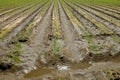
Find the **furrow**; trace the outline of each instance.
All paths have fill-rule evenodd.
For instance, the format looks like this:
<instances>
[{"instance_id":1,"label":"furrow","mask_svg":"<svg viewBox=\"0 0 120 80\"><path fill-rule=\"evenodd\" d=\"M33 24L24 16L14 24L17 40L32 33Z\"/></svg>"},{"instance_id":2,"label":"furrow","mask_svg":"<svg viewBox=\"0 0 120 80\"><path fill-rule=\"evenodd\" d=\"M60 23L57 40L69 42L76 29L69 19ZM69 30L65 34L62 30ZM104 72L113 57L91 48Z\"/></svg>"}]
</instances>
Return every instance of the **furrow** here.
<instances>
[{"instance_id":1,"label":"furrow","mask_svg":"<svg viewBox=\"0 0 120 80\"><path fill-rule=\"evenodd\" d=\"M6 14L11 12L20 8L21 7L16 7L18 8L13 8L0 13L0 17Z\"/></svg>"},{"instance_id":2,"label":"furrow","mask_svg":"<svg viewBox=\"0 0 120 80\"><path fill-rule=\"evenodd\" d=\"M26 6L19 7L14 10L13 10L10 12L4 14L0 16L0 23L1 23L8 19L13 18L11 17L25 9L27 9L27 7L29 7L33 5L34 4L30 4L28 5L24 5Z\"/></svg>"},{"instance_id":3,"label":"furrow","mask_svg":"<svg viewBox=\"0 0 120 80\"><path fill-rule=\"evenodd\" d=\"M111 46L116 45L114 46L114 49L111 50L110 54L114 53L113 51L115 50L116 52L115 54L117 54L119 52L119 44L116 43L116 42L113 41L113 39L111 38L111 36L107 36L105 37L101 35L101 36L95 36L96 38L94 38L92 39L92 38L89 38L85 40L88 40L90 42L90 47L89 48L90 49L90 52L94 53L94 54L100 54L101 52L102 54L106 54L108 50L111 49ZM76 13L78 13L78 15L81 15L82 11L81 12L79 12L72 7L70 5L66 3L71 9L73 9L74 12L76 11ZM81 20L81 22L85 23L85 22L83 22L82 17L84 17L84 14L82 15L82 17L79 18L79 20ZM119 40L119 38L117 37L118 39L117 40ZM98 35L100 35L99 33ZM110 45L109 43L111 43ZM80 10L78 9L80 11ZM87 26L87 25L85 24ZM116 35L115 36L116 37ZM86 18L85 19L86 19ZM88 22L89 22L89 21ZM94 34L93 35L94 35ZM91 36L92 37L92 36ZM119 42L118 42L119 43ZM92 44L92 45L91 45ZM109 45L108 44L109 44ZM92 51L91 51L92 50Z\"/></svg>"},{"instance_id":4,"label":"furrow","mask_svg":"<svg viewBox=\"0 0 120 80\"><path fill-rule=\"evenodd\" d=\"M83 9L88 12L90 13L88 14L90 14L97 18L97 20L106 25L106 27L112 30L113 30L113 32L119 35L120 33L120 28L108 21L103 18L102 17L92 13L88 11L88 8L87 8L84 6L85 7L81 6L82 8Z\"/></svg>"},{"instance_id":5,"label":"furrow","mask_svg":"<svg viewBox=\"0 0 120 80\"><path fill-rule=\"evenodd\" d=\"M83 41L79 40L76 41L75 36L75 31L74 27L69 18L63 7L60 2L58 2L59 8L60 20L62 31L62 35L64 35L64 39L66 47L65 48L63 54L64 52L65 57L69 60L73 62L79 62L80 61L86 56L87 52L87 48L85 48L86 46ZM84 45L85 46L80 46L80 45Z\"/></svg>"},{"instance_id":6,"label":"furrow","mask_svg":"<svg viewBox=\"0 0 120 80\"><path fill-rule=\"evenodd\" d=\"M112 17L105 14L101 12L96 11L90 8L88 8L87 11L94 14L94 15L98 16L104 19L105 20L106 20L115 25L119 27L120 27L120 21L115 19L115 18ZM79 6L78 4L77 6ZM101 15L102 16L100 16L100 15Z\"/></svg>"},{"instance_id":7,"label":"furrow","mask_svg":"<svg viewBox=\"0 0 120 80\"><path fill-rule=\"evenodd\" d=\"M99 17L100 17L88 12L85 12L87 13L97 20L103 24L109 29L113 31L113 34L107 36L111 36L115 42L116 41L119 44L119 40L120 40L119 37L120 36L120 28L118 28L118 27L112 24L110 22L103 20L102 18ZM113 36L117 37L117 39L114 38ZM117 41L116 41L117 40Z\"/></svg>"},{"instance_id":8,"label":"furrow","mask_svg":"<svg viewBox=\"0 0 120 80\"><path fill-rule=\"evenodd\" d=\"M119 31L120 33L120 28L119 28L114 25L110 24L111 23L102 19L101 18L100 16L96 16L96 15L90 12L87 11L90 9L85 9L84 6L80 7L82 6L77 6L79 7L84 10L85 10L86 14L87 13L100 22L105 25L105 27L113 31L112 35L113 33L113 35L110 36L114 39L112 40L116 41L118 44L119 42L119 38L120 34ZM117 39L118 40L116 40L116 39Z\"/></svg>"},{"instance_id":9,"label":"furrow","mask_svg":"<svg viewBox=\"0 0 120 80\"><path fill-rule=\"evenodd\" d=\"M82 26L84 25L75 18L74 17L72 14L65 5L65 3L63 6L72 24L73 24L76 36L74 37L78 37L74 39L78 40L82 40L82 38L81 37L86 35L87 34L90 35L89 32L86 31L84 26ZM81 31L80 28L83 30L85 30L85 31ZM84 32L85 34L81 33Z\"/></svg>"},{"instance_id":10,"label":"furrow","mask_svg":"<svg viewBox=\"0 0 120 80\"><path fill-rule=\"evenodd\" d=\"M107 10L101 9L100 7L96 6L88 6L87 4L87 7L91 7L90 8L103 13L107 15L112 16L112 17L117 19L120 20L120 15L113 12L111 12Z\"/></svg>"},{"instance_id":11,"label":"furrow","mask_svg":"<svg viewBox=\"0 0 120 80\"><path fill-rule=\"evenodd\" d=\"M97 47L94 42L96 40L96 36L93 36L92 33L87 30L86 27L87 25L83 24L84 22L82 23L83 19L81 19L81 16L78 16L78 14L75 13L75 10L74 13L72 13L73 12L73 10L69 8L69 5L68 8L69 10L66 9L66 11L68 12L68 14L72 22L73 22L74 25L76 25L76 27L80 28L80 29L83 33L81 34L79 33L80 36L82 36L83 39L85 39L86 45L88 43L88 48L92 46L96 46ZM89 51L88 52L92 51L92 49L89 49ZM70 10L70 11L69 11ZM80 18L79 18L80 17ZM81 20L82 20L82 21ZM80 32L80 31L79 31Z\"/></svg>"},{"instance_id":12,"label":"furrow","mask_svg":"<svg viewBox=\"0 0 120 80\"><path fill-rule=\"evenodd\" d=\"M2 28L11 22L12 22L16 19L20 17L22 15L23 15L24 12L30 9L35 6L37 5L35 4L31 5L30 6L25 8L25 9L20 10L15 14L14 14L10 17L4 20L4 19L3 17L3 21L0 22L0 30ZM38 3L37 2L37 4L38 4Z\"/></svg>"},{"instance_id":13,"label":"furrow","mask_svg":"<svg viewBox=\"0 0 120 80\"><path fill-rule=\"evenodd\" d=\"M5 37L2 41L2 43L8 43L13 39L11 38L15 38L19 32L25 28L29 23L29 21L30 23L33 19L38 13L41 8L42 6L43 8L43 4L44 5L48 2L44 2L44 3L39 6L41 7L39 7L27 16L21 23L22 24L18 24L18 25L12 32L8 34L9 35Z\"/></svg>"},{"instance_id":14,"label":"furrow","mask_svg":"<svg viewBox=\"0 0 120 80\"><path fill-rule=\"evenodd\" d=\"M106 22L102 19L98 17L100 16L95 16L95 15L88 12L86 11L88 10L84 10L84 7L82 7L83 11L84 11L94 18L95 19L99 21L100 22L105 25L105 27L112 30L114 32L112 33L111 37L115 38L112 36L113 35L119 38L120 33L119 32L120 29L117 27L117 29L112 25L108 25L111 23L107 22ZM118 40L117 42L119 43ZM113 40L114 40L114 39L113 38ZM115 41L116 41L116 40L115 39Z\"/></svg>"},{"instance_id":15,"label":"furrow","mask_svg":"<svg viewBox=\"0 0 120 80\"><path fill-rule=\"evenodd\" d=\"M85 11L80 8L79 7L78 5L79 13L80 13L86 17L86 19L87 19L93 23L93 24L97 26L100 31L101 29L101 34L111 34L113 33L112 30L108 29L105 25L101 23L96 19L93 18L93 16L89 15L89 13ZM77 8L76 6L75 8ZM102 33L102 32L103 32L104 33Z\"/></svg>"},{"instance_id":16,"label":"furrow","mask_svg":"<svg viewBox=\"0 0 120 80\"><path fill-rule=\"evenodd\" d=\"M11 13L15 11L23 8L29 6L27 5L31 5L32 4L29 4L22 6L10 9L5 11L6 12L0 13L0 18L5 15L9 13Z\"/></svg>"},{"instance_id":17,"label":"furrow","mask_svg":"<svg viewBox=\"0 0 120 80\"><path fill-rule=\"evenodd\" d=\"M108 10L112 12L114 12L118 14L120 14L120 10L118 6L118 8L112 8L112 6L106 6L108 5L104 6L101 6L103 9Z\"/></svg>"},{"instance_id":18,"label":"furrow","mask_svg":"<svg viewBox=\"0 0 120 80\"><path fill-rule=\"evenodd\" d=\"M23 21L34 9L35 8L31 9L27 10L29 11L22 12L24 13L20 16L18 17L20 18L18 18L13 22L12 22L9 24L5 26L0 30L1 34L0 35L0 39L4 39L11 31L12 33L12 30L18 26L22 21L19 20L21 18L23 17ZM18 19L18 22L19 21L21 22L16 23Z\"/></svg>"},{"instance_id":19,"label":"furrow","mask_svg":"<svg viewBox=\"0 0 120 80\"><path fill-rule=\"evenodd\" d=\"M71 9L75 10L76 12L79 13L79 15L81 15L82 17L85 18L87 22L85 23L85 21L83 23L87 25L89 23L89 26L85 26L89 28L88 30L91 30L91 31L93 35L99 35L99 34L103 34L106 33L106 30L104 30L105 27L100 23L94 19L93 18L81 10L78 11L74 9L74 8L69 5L68 3L67 4L68 6L71 7ZM102 32L99 30L99 28L102 29L104 31ZM95 23L98 23L97 25ZM79 9L76 7L77 9ZM111 33L111 30L110 33ZM101 25L102 25L102 26ZM100 26L101 26L101 27Z\"/></svg>"},{"instance_id":20,"label":"furrow","mask_svg":"<svg viewBox=\"0 0 120 80\"><path fill-rule=\"evenodd\" d=\"M46 3L44 7L43 5L43 9L42 7L38 14L34 17L33 21L28 24L25 29L22 30L17 37L15 37L14 41L18 41L22 43L22 42L26 42L30 41L30 39L33 35L31 34L35 33L35 29L38 23L42 20L42 16L44 15L46 10L47 10L48 6L48 4L49 4L51 3Z\"/></svg>"},{"instance_id":21,"label":"furrow","mask_svg":"<svg viewBox=\"0 0 120 80\"><path fill-rule=\"evenodd\" d=\"M47 10L44 15L43 17L42 15L42 19L39 23L39 25L38 23L36 27L35 34L34 32L31 38L32 40L30 44L25 44L23 45L23 49L22 49L24 52L21 56L20 58L22 62L23 63L19 64L19 66L23 66L23 69L28 69L26 70L30 71L36 66L35 64L37 59L39 59L39 61L41 60L41 56L47 54L45 50L45 47L47 47L46 44L47 44L49 40L48 37L51 32L52 22L52 15L54 3L53 1L52 4L50 6L49 5ZM30 63L28 63L29 59L31 59ZM26 57L27 59L25 60L24 58ZM34 56L30 56L33 55L34 52Z\"/></svg>"}]
</instances>

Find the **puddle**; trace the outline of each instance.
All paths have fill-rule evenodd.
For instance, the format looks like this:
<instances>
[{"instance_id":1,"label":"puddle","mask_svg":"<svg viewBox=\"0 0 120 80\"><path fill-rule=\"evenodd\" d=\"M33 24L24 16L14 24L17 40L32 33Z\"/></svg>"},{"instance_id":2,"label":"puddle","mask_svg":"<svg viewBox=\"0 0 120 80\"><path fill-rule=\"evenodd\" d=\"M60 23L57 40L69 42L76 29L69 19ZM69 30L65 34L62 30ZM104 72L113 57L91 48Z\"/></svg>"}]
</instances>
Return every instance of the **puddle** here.
<instances>
[{"instance_id":1,"label":"puddle","mask_svg":"<svg viewBox=\"0 0 120 80\"><path fill-rule=\"evenodd\" d=\"M84 69L90 67L91 65L87 63L83 62L81 63L73 63L69 64L71 63L67 64L63 64L65 65L59 64L58 65L51 67L46 67L40 68L36 70L34 70L24 76L24 78L30 78L39 77L45 75L53 73L51 72L62 71L67 71L80 69Z\"/></svg>"},{"instance_id":2,"label":"puddle","mask_svg":"<svg viewBox=\"0 0 120 80\"><path fill-rule=\"evenodd\" d=\"M83 62L79 63L69 63L63 64L59 63L61 64L58 63L58 64L54 66L49 66L51 67L47 66L43 66L40 68L36 70L34 70L24 76L24 78L32 78L39 77L44 75L48 75L53 73L57 71L68 71L82 69L82 70L92 66L93 65L89 63L91 62ZM115 56L117 57L107 57L105 61L103 62L107 63L105 62L110 62L119 63L120 61L120 56ZM93 61L92 63L94 63Z\"/></svg>"},{"instance_id":3,"label":"puddle","mask_svg":"<svg viewBox=\"0 0 120 80\"><path fill-rule=\"evenodd\" d=\"M71 70L84 69L85 69L91 66L91 64L84 62L80 63L73 63L69 66L71 66Z\"/></svg>"},{"instance_id":4,"label":"puddle","mask_svg":"<svg viewBox=\"0 0 120 80\"><path fill-rule=\"evenodd\" d=\"M105 61L117 62L115 63L120 63L120 55L113 57L106 58L108 59Z\"/></svg>"},{"instance_id":5,"label":"puddle","mask_svg":"<svg viewBox=\"0 0 120 80\"><path fill-rule=\"evenodd\" d=\"M24 78L31 78L41 76L43 75L53 73L51 72L56 70L55 69L45 68L40 68L36 70L34 70L24 76Z\"/></svg>"},{"instance_id":6,"label":"puddle","mask_svg":"<svg viewBox=\"0 0 120 80\"><path fill-rule=\"evenodd\" d=\"M63 70L70 70L70 66L64 65L57 65L57 69L62 71Z\"/></svg>"}]
</instances>

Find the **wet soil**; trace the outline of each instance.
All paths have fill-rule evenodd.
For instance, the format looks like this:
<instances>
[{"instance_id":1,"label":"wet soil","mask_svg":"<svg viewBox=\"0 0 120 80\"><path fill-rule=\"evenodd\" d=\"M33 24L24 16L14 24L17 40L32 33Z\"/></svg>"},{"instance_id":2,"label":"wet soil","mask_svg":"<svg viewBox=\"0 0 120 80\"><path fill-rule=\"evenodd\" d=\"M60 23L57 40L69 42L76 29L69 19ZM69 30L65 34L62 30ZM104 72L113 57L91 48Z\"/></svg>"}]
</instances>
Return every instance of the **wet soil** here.
<instances>
[{"instance_id":1,"label":"wet soil","mask_svg":"<svg viewBox=\"0 0 120 80\"><path fill-rule=\"evenodd\" d=\"M56 1L56 2L58 6L58 13L59 14L55 13L55 5L54 1L49 1L51 2L47 3L48 1L40 5L30 13L29 14L23 21L21 16L20 17L22 21L18 21L19 25L15 19L13 25L10 21L13 19L17 18L16 16L21 14L18 14L9 21L6 22L11 23L12 27L8 26L3 27L7 29L14 27L16 27L9 34L8 32L8 36L1 40L0 53L0 80L120 80L120 48L120 43L114 40L112 36L117 36L114 34L101 34L101 30L97 27L95 23L93 23L89 18L85 16L90 16L92 20L95 19L93 20L99 21L99 23L106 25L106 26L108 30L113 28L118 27L117 29L111 30L114 32L119 34L119 30L120 28L119 27L114 25L115 24L110 25L110 22L103 19L98 16L94 15L87 6L80 6L83 8L78 8L68 2L60 1ZM87 36L87 35L83 33L85 36L83 37L80 32L79 26L77 24L73 24L66 10L65 11L65 5L67 9L72 12L75 17L89 33L89 34L93 36ZM30 31L32 31L27 38L20 38L17 41L17 36L21 36L20 32L24 30L29 27L27 26L32 23L35 24L31 26L33 30ZM53 33L56 27L57 26L53 26L52 20L54 23L56 19L60 24L57 24L61 32L60 35L61 35L59 39L58 36L54 36ZM40 11L42 11L43 7L47 7L42 14L39 14ZM95 51L96 47L100 47L99 52L100 53L97 53L98 49L96 50ZM59 21L58 18L54 19L55 15L59 15ZM14 53L10 56L10 52L12 49ZM120 36L119 38L118 34L116 39L120 40ZM92 47L93 51L91 51L89 47ZM88 37L90 41L86 42ZM24 33L23 31L22 37L23 37ZM14 58L12 59L12 61L10 57ZM92 38L92 42L91 40L90 38ZM110 18L114 16L109 17ZM91 41L92 43L89 42ZM117 44L117 49L116 47Z\"/></svg>"},{"instance_id":2,"label":"wet soil","mask_svg":"<svg viewBox=\"0 0 120 80\"><path fill-rule=\"evenodd\" d=\"M62 65L59 62L59 66L57 65L53 65L51 66L47 65L43 65L37 69L32 71L29 73L25 75L24 76L19 73L17 73L17 72L13 74L13 70L9 71L9 70L5 72L0 72L1 77L0 78L2 80L10 80L8 79L17 80L45 80L43 79L48 80L57 80L59 78L67 80L80 80L78 79L88 80L89 77L90 80L94 79L95 80L101 80L99 79L107 80L111 80L111 79L108 78L113 78L112 80L116 80L116 79L120 77L114 77L114 73L115 74L119 76L120 70L120 66L119 68L120 64L119 62L120 60L119 56L115 56L117 57L109 58L105 61L101 61L95 62L97 61L82 62L78 64L79 63L70 63ZM87 75L92 75L90 76L85 76Z\"/></svg>"}]
</instances>

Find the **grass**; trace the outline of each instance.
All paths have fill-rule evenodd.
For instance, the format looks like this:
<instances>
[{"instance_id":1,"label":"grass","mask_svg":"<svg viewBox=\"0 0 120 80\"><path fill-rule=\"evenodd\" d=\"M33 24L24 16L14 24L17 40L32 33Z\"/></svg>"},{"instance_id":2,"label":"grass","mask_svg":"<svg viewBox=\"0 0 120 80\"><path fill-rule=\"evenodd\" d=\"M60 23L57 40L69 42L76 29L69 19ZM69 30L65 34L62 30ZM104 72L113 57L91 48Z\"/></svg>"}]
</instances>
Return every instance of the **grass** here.
<instances>
[{"instance_id":1,"label":"grass","mask_svg":"<svg viewBox=\"0 0 120 80\"><path fill-rule=\"evenodd\" d=\"M120 0L70 0L81 4L92 4L101 5L105 5L116 6L120 6Z\"/></svg>"},{"instance_id":2,"label":"grass","mask_svg":"<svg viewBox=\"0 0 120 80\"><path fill-rule=\"evenodd\" d=\"M12 8L20 6L24 6L24 5L32 3L31 4L41 1L39 0L0 0L0 8L5 8L3 9L8 8Z\"/></svg>"},{"instance_id":3,"label":"grass","mask_svg":"<svg viewBox=\"0 0 120 80\"><path fill-rule=\"evenodd\" d=\"M24 6L22 5L33 3L41 1L39 0L0 0L0 8L13 8L19 6ZM83 4L91 4L104 5L109 5L116 6L120 6L120 0L70 0L72 1ZM67 1L69 0L65 0Z\"/></svg>"}]
</instances>

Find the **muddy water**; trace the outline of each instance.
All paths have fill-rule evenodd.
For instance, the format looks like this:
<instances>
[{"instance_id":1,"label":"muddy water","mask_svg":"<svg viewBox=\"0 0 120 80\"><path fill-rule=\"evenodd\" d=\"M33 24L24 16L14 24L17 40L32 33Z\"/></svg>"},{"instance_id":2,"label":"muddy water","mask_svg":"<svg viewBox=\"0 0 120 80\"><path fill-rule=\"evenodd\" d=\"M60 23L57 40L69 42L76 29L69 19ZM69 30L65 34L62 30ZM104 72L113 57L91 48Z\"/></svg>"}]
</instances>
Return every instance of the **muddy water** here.
<instances>
[{"instance_id":1,"label":"muddy water","mask_svg":"<svg viewBox=\"0 0 120 80\"><path fill-rule=\"evenodd\" d=\"M60 75L56 72L60 71L61 73L62 71L63 77L65 73L63 72L69 72L74 74L76 71L76 73L80 71L80 70L84 71L89 70L89 71L96 70L94 71L100 70L104 70L109 68L113 69L118 68L120 68L120 56L115 56L117 57L106 57L106 60L104 60L97 62L92 61L77 63L67 63L69 62L62 64L59 62L58 63L59 65L52 66L48 65L46 66L45 64L44 66L42 65L36 70L34 70L24 76L25 77L21 79L20 77L20 80L38 80L42 79L40 78L42 77L53 74L58 75ZM0 80L19 80L18 78L19 77L15 75L17 74L12 73L9 71L8 71L4 73L2 72L0 72ZM73 79L75 78L71 79L71 80L75 80ZM50 79L53 80L55 79ZM65 79L68 80L70 79ZM93 65L94 64L96 65Z\"/></svg>"},{"instance_id":2,"label":"muddy water","mask_svg":"<svg viewBox=\"0 0 120 80\"><path fill-rule=\"evenodd\" d=\"M45 67L47 66L41 66L43 67L36 70L34 70L24 76L24 78L29 78L27 79L38 77L45 75L47 75L48 73L48 75L53 73L57 71L67 71L78 70L83 69L81 70L86 69L93 66L92 65L93 62L94 64L93 60L91 64L90 62L73 63L69 63L62 65L58 65L50 67L49 66ZM120 63L120 56L115 56L117 57L107 57L105 61L101 61L107 64L107 62L118 63ZM98 62L94 62L97 63L102 62L100 61Z\"/></svg>"},{"instance_id":3,"label":"muddy water","mask_svg":"<svg viewBox=\"0 0 120 80\"><path fill-rule=\"evenodd\" d=\"M41 76L43 75L53 73L51 72L55 70L56 69L44 68L40 68L36 70L34 70L24 76L25 78L29 78Z\"/></svg>"},{"instance_id":4,"label":"muddy water","mask_svg":"<svg viewBox=\"0 0 120 80\"><path fill-rule=\"evenodd\" d=\"M53 73L57 71L68 71L80 69L84 69L90 67L91 65L85 62L81 62L83 63L71 63L70 65L70 63L62 65L61 64L51 67L43 67L36 70L34 70L24 76L24 78L32 78L41 76Z\"/></svg>"},{"instance_id":5,"label":"muddy water","mask_svg":"<svg viewBox=\"0 0 120 80\"><path fill-rule=\"evenodd\" d=\"M105 61L112 61L110 62L120 63L120 55L113 57L106 58L108 59Z\"/></svg>"}]
</instances>

